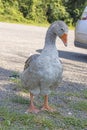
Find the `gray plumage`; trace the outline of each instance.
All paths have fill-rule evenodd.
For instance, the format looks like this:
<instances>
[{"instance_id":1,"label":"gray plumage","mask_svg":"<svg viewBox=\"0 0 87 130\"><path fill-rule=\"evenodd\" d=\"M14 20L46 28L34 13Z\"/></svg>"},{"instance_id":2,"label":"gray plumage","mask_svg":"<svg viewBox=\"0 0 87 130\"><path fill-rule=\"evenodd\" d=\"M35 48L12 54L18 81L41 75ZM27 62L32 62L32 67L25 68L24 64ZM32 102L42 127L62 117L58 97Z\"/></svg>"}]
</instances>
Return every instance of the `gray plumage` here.
<instances>
[{"instance_id":1,"label":"gray plumage","mask_svg":"<svg viewBox=\"0 0 87 130\"><path fill-rule=\"evenodd\" d=\"M33 55L29 57L25 63L24 71L23 71L21 75L21 79L23 86L27 89L34 95L40 94L45 95L51 94L50 93L53 88L54 91L56 86L57 87L61 81L62 80L62 76L63 70L62 64L59 59L58 52L58 51L55 44L56 37L59 36L59 37L65 33L69 32L68 31L67 25L62 21L56 21L48 28L45 39L45 45L40 55L38 54Z\"/></svg>"}]
</instances>

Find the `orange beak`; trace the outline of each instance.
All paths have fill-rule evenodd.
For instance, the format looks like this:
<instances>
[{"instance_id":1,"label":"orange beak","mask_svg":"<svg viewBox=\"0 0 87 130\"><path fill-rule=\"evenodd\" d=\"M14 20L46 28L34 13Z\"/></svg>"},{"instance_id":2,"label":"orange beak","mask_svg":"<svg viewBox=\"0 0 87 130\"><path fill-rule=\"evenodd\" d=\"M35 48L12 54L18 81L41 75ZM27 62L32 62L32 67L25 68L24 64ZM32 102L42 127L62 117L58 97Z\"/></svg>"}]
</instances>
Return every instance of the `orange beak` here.
<instances>
[{"instance_id":1,"label":"orange beak","mask_svg":"<svg viewBox=\"0 0 87 130\"><path fill-rule=\"evenodd\" d=\"M60 37L66 47L67 45L67 34L65 33L61 36Z\"/></svg>"}]
</instances>

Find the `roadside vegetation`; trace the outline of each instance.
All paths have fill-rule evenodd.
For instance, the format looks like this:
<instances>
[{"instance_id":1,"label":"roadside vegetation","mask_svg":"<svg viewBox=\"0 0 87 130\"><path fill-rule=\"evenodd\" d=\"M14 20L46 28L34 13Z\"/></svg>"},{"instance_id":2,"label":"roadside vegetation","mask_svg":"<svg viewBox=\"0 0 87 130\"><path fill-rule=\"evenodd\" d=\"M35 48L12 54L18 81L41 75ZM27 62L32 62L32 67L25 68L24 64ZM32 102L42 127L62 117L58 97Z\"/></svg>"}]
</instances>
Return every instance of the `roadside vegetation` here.
<instances>
[{"instance_id":1,"label":"roadside vegetation","mask_svg":"<svg viewBox=\"0 0 87 130\"><path fill-rule=\"evenodd\" d=\"M69 26L73 26L77 23L76 22L80 17L82 12L84 8L87 4L87 2L86 0L82 1L77 0L0 0L0 21L11 22L21 23L32 24L45 25L59 19L62 20L64 20Z\"/></svg>"}]
</instances>

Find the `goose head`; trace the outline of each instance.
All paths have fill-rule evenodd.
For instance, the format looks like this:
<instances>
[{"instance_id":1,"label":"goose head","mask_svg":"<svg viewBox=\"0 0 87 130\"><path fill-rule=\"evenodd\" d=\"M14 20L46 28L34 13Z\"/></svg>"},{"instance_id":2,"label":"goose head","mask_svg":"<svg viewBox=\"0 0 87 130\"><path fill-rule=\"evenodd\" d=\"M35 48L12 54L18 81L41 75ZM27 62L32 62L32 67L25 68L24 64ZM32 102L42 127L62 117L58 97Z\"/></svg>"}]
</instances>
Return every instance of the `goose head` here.
<instances>
[{"instance_id":1,"label":"goose head","mask_svg":"<svg viewBox=\"0 0 87 130\"><path fill-rule=\"evenodd\" d=\"M53 22L49 28L49 29L53 36L54 34L55 38L57 36L62 40L65 46L67 46L67 42L68 30L68 26L62 21L56 21L54 22Z\"/></svg>"}]
</instances>

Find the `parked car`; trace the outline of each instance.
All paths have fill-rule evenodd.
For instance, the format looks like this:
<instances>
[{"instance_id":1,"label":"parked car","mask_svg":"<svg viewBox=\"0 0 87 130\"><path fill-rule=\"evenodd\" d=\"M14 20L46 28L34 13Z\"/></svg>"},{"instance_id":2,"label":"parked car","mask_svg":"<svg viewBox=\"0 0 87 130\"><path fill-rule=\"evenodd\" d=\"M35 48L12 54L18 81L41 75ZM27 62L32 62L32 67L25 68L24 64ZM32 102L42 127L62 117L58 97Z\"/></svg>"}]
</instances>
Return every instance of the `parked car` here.
<instances>
[{"instance_id":1,"label":"parked car","mask_svg":"<svg viewBox=\"0 0 87 130\"><path fill-rule=\"evenodd\" d=\"M82 20L78 20L75 28L75 37L74 44L76 47L87 48L87 6L86 6L82 14L81 19Z\"/></svg>"}]
</instances>

